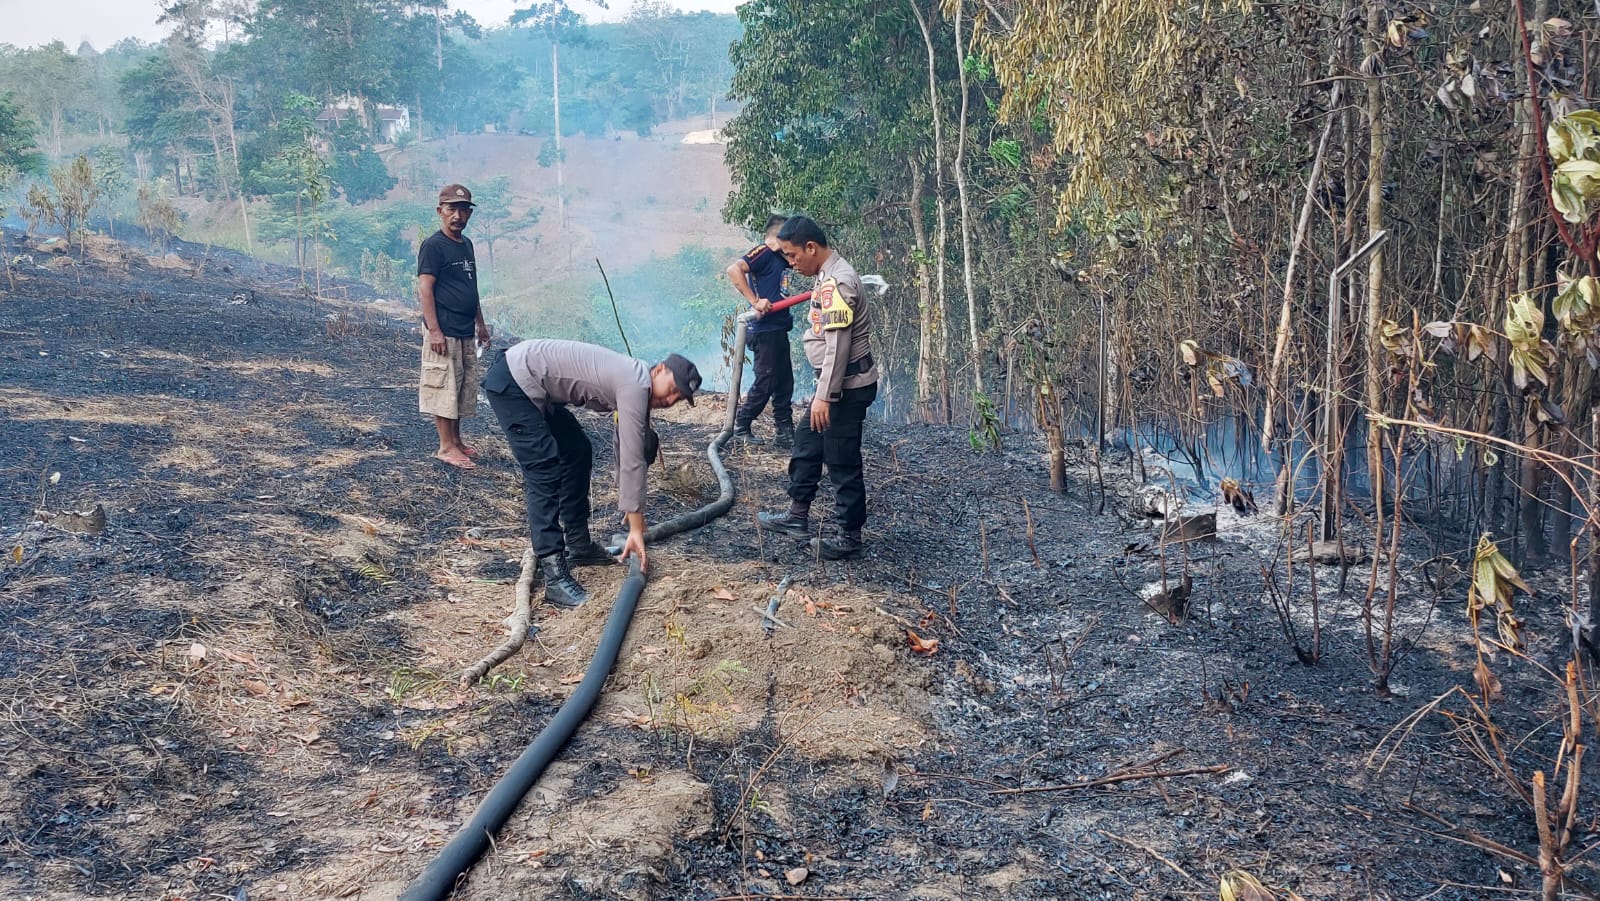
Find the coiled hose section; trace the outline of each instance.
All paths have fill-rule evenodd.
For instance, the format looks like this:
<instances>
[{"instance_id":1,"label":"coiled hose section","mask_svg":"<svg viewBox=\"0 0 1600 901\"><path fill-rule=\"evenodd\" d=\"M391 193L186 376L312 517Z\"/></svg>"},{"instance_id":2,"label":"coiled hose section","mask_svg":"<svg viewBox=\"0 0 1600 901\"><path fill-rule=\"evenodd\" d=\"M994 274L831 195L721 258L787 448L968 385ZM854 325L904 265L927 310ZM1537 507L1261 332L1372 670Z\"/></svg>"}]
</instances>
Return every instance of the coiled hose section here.
<instances>
[{"instance_id":1,"label":"coiled hose section","mask_svg":"<svg viewBox=\"0 0 1600 901\"><path fill-rule=\"evenodd\" d=\"M443 901L453 892L459 879L482 857L498 831L591 712L616 661L647 579L634 558L616 599L591 662L577 688L486 796L469 821L465 824L400 896L400 901ZM724 444L731 437L742 372L748 317L740 317L737 327L727 416L724 428L708 445L707 455L719 483L719 496L707 505L652 526L644 533L647 544L700 527L727 513L734 504L734 484L720 456Z\"/></svg>"}]
</instances>

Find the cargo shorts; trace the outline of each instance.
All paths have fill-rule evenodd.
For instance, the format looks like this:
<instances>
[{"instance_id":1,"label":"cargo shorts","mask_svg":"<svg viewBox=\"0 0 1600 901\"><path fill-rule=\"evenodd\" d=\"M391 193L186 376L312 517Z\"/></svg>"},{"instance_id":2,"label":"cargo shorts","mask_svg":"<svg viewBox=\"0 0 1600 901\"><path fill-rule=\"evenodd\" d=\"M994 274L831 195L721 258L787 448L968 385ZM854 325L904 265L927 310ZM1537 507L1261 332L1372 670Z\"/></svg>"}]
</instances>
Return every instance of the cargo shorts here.
<instances>
[{"instance_id":1,"label":"cargo shorts","mask_svg":"<svg viewBox=\"0 0 1600 901\"><path fill-rule=\"evenodd\" d=\"M425 334L421 352L421 376L419 386L419 409L421 413L447 419L460 419L472 416L475 412L477 387L471 376L476 359L474 338L445 337L446 353L437 355L430 349Z\"/></svg>"}]
</instances>

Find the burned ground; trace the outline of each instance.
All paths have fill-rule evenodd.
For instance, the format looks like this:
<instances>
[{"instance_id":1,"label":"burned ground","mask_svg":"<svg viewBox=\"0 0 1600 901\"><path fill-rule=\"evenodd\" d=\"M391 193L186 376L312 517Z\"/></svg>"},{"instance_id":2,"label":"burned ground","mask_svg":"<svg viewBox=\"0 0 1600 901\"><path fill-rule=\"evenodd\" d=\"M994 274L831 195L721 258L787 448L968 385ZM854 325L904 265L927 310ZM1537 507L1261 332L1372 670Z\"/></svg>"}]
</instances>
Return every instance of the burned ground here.
<instances>
[{"instance_id":1,"label":"burned ground","mask_svg":"<svg viewBox=\"0 0 1600 901\"><path fill-rule=\"evenodd\" d=\"M1150 898L1214 896L1218 875L1237 866L1307 898L1474 898L1523 894L1537 873L1454 840L1408 804L1529 854L1536 848L1531 817L1434 715L1394 733L1412 712L1453 685L1472 685L1472 654L1461 612L1465 584L1406 561L1400 612L1413 642L1390 699L1372 694L1358 614L1368 570L1319 571L1326 656L1316 668L1295 661L1266 599L1262 566L1287 579L1276 553L1281 524L1222 511L1218 541L1166 547L1134 518L1102 513L1087 470L1075 467L1067 495L1047 491L1038 446L1016 435L1004 453L975 452L958 429L868 425L873 516L864 560L829 565L752 531L754 510L780 504L783 460L766 445L730 453L740 499L729 518L652 550L652 581L603 702L457 895L462 898ZM105 243L83 258L29 245L11 232L16 287L0 284L0 421L7 437L0 514L6 553L0 583L0 895L31 898L390 898L420 869L569 692L594 645L605 604L559 615L540 609L531 645L477 687L459 689L455 674L498 640L521 548L519 485L504 446L481 414L465 428L483 449L481 469L467 474L430 461L431 426L414 413L412 330L362 303L307 299L288 274L229 255L156 257ZM719 415L711 402L663 418L668 461L652 475L654 517L697 506L715 492L702 452ZM1521 771L1550 768L1553 683L1530 666L1500 663L1502 723ZM1559 665L1565 654L1560 604L1544 590L1527 612L1533 657ZM1137 592L1186 568L1193 582L1189 617L1176 626L1147 608ZM597 418L597 512L610 509L608 432ZM791 575L771 639L755 610ZM615 569L582 574L600 599L621 583ZM1299 564L1293 590L1297 616L1306 614L1307 566ZM938 648L914 654L908 629Z\"/></svg>"}]
</instances>

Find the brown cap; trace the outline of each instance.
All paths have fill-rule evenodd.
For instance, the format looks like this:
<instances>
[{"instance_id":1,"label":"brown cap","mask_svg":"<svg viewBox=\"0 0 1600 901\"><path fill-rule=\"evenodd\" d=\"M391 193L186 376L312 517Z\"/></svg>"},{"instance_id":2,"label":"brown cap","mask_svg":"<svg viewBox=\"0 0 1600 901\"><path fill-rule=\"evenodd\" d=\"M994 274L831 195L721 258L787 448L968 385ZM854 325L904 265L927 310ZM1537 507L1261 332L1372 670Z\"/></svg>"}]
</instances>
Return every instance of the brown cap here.
<instances>
[{"instance_id":1,"label":"brown cap","mask_svg":"<svg viewBox=\"0 0 1600 901\"><path fill-rule=\"evenodd\" d=\"M702 379L695 364L679 354L674 353L668 355L662 362L674 376L677 387L681 395L692 407L694 404L694 395L701 385Z\"/></svg>"},{"instance_id":2,"label":"brown cap","mask_svg":"<svg viewBox=\"0 0 1600 901\"><path fill-rule=\"evenodd\" d=\"M460 203L464 203L470 206L476 206L472 201L472 195L470 190L461 184L448 184L441 189L438 200L440 205L446 205Z\"/></svg>"}]
</instances>

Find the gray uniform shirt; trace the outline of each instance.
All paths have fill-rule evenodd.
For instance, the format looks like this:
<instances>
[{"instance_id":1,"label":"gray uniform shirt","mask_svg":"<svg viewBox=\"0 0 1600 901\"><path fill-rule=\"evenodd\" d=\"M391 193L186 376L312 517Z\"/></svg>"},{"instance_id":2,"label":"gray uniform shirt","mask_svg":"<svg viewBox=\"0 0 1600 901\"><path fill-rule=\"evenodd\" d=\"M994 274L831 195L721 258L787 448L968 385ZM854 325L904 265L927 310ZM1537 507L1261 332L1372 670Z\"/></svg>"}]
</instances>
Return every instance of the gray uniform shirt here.
<instances>
[{"instance_id":1,"label":"gray uniform shirt","mask_svg":"<svg viewBox=\"0 0 1600 901\"><path fill-rule=\"evenodd\" d=\"M810 327L803 333L802 344L809 363L817 372L817 396L831 403L839 400L844 389L862 387L876 383L878 379L877 367L864 365L870 352L870 315L861 281L852 265L835 250L818 270L809 312ZM856 372L850 373L851 364L855 364Z\"/></svg>"},{"instance_id":2,"label":"gray uniform shirt","mask_svg":"<svg viewBox=\"0 0 1600 901\"><path fill-rule=\"evenodd\" d=\"M533 339L521 342L506 351L505 359L514 381L535 405L558 404L575 405L601 412L617 412L616 440L618 507L622 513L644 513L646 496L646 478L649 462L643 457L650 399L650 372L643 362L599 346L567 340Z\"/></svg>"}]
</instances>

